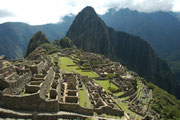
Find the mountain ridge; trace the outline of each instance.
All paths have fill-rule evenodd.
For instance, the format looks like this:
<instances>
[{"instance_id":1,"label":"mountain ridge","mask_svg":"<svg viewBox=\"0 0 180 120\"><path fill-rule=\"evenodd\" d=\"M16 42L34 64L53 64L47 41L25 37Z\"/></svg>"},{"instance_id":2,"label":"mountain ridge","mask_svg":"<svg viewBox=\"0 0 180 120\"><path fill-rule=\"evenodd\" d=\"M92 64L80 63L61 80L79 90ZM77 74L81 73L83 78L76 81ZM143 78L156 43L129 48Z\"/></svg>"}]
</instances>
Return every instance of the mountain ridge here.
<instances>
[{"instance_id":1,"label":"mountain ridge","mask_svg":"<svg viewBox=\"0 0 180 120\"><path fill-rule=\"evenodd\" d=\"M118 32L106 26L105 24L97 15L92 17L88 15L86 16L87 11L88 11L92 10L92 12L95 12L91 9L93 8L86 7L77 15L70 28L66 35L68 37L73 40L74 44L78 47L76 48L82 49L89 52L93 52L102 54L113 60L120 61L127 64L134 70L139 74L146 78L148 80L159 85L161 87L167 90L171 93L175 93L175 89L172 87L176 85L176 84L174 80L173 75L166 62L161 60L161 59L156 56L154 51L148 43L140 38L123 32ZM162 76L165 75L164 77Z\"/></svg>"}]
</instances>

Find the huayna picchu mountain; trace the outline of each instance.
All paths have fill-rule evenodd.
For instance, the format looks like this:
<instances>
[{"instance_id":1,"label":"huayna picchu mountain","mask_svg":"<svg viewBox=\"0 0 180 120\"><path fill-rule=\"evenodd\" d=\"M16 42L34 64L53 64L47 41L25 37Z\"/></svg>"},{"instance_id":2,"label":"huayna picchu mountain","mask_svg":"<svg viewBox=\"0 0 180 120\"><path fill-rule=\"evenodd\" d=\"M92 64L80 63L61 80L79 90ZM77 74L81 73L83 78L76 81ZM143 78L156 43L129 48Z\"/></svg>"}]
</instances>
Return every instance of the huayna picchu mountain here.
<instances>
[{"instance_id":1,"label":"huayna picchu mountain","mask_svg":"<svg viewBox=\"0 0 180 120\"><path fill-rule=\"evenodd\" d=\"M25 57L26 57L34 50L41 45L46 43L50 43L50 42L46 37L40 30L39 32L35 33L31 39L26 50Z\"/></svg>"},{"instance_id":2,"label":"huayna picchu mountain","mask_svg":"<svg viewBox=\"0 0 180 120\"><path fill-rule=\"evenodd\" d=\"M135 71L141 76L145 77L147 80L152 82L156 84L160 87L168 91L169 92L174 94L175 90L176 83L174 79L174 76L167 64L166 62L157 57L154 51L148 43L140 38L141 37L134 36L124 32L118 32L111 28L106 26L104 22L98 17L95 11L92 7L86 7L77 15L66 35L68 37L72 40L77 47L77 48L82 49L85 51L103 54L109 58L116 61L119 61L128 67Z\"/></svg>"}]
</instances>

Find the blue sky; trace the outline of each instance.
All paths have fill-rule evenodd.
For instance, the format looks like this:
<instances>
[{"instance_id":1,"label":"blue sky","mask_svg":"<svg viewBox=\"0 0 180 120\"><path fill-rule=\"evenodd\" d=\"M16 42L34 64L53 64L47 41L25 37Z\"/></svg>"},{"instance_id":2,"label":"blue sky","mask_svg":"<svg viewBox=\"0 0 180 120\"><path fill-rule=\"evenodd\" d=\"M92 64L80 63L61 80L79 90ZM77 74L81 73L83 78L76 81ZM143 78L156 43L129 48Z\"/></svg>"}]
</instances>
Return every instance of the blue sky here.
<instances>
[{"instance_id":1,"label":"blue sky","mask_svg":"<svg viewBox=\"0 0 180 120\"><path fill-rule=\"evenodd\" d=\"M128 8L132 10L136 10L140 12L145 12L166 11L173 11L180 12L180 0L0 0L0 23L9 22L24 22L33 25L38 25L50 23L54 23L61 22L63 17L66 15L74 14L75 15L86 6L91 6L95 8L95 9L98 14L103 14L107 12L109 8L114 8L119 9L124 8Z\"/></svg>"}]
</instances>

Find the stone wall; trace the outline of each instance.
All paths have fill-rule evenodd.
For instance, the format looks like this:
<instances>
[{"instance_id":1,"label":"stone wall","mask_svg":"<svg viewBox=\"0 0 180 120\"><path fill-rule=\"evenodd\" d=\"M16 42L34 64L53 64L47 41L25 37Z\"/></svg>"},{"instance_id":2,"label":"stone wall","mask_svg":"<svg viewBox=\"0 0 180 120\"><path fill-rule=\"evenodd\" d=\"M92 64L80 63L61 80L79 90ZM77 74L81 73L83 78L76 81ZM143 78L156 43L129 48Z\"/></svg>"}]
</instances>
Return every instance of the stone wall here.
<instances>
[{"instance_id":1,"label":"stone wall","mask_svg":"<svg viewBox=\"0 0 180 120\"><path fill-rule=\"evenodd\" d=\"M52 68L50 68L46 76L44 81L40 87L40 97L44 99L45 99L47 94L48 94L50 90L50 86L52 81L54 78L54 72Z\"/></svg>"},{"instance_id":2,"label":"stone wall","mask_svg":"<svg viewBox=\"0 0 180 120\"><path fill-rule=\"evenodd\" d=\"M0 74L4 73L8 71L8 72L12 73L16 71L14 67L12 65L5 68L1 69L0 70Z\"/></svg>"},{"instance_id":3,"label":"stone wall","mask_svg":"<svg viewBox=\"0 0 180 120\"><path fill-rule=\"evenodd\" d=\"M14 110L29 111L42 111L51 112L55 112L59 111L59 105L57 100L53 100L49 101L41 99L39 96L39 93L40 92L29 95L24 95L20 96L14 95L4 95L0 94L0 106L6 108Z\"/></svg>"},{"instance_id":4,"label":"stone wall","mask_svg":"<svg viewBox=\"0 0 180 120\"><path fill-rule=\"evenodd\" d=\"M104 107L96 108L95 107L95 112L100 115L100 114L104 114L104 113L109 115L118 116L123 116L124 114L124 112L117 109L112 108L108 106L102 106Z\"/></svg>"},{"instance_id":5,"label":"stone wall","mask_svg":"<svg viewBox=\"0 0 180 120\"><path fill-rule=\"evenodd\" d=\"M70 96L77 96L77 90L69 90L68 92L67 90L67 95Z\"/></svg>"},{"instance_id":6,"label":"stone wall","mask_svg":"<svg viewBox=\"0 0 180 120\"><path fill-rule=\"evenodd\" d=\"M35 65L29 66L30 65L25 65L25 68L28 69L29 67L30 71L32 71L33 74L37 74L42 72L45 68L45 67L44 63L45 64L42 60L40 63Z\"/></svg>"},{"instance_id":7,"label":"stone wall","mask_svg":"<svg viewBox=\"0 0 180 120\"><path fill-rule=\"evenodd\" d=\"M16 66L16 72L20 75L24 74L30 71L29 67L28 69L24 69L18 68Z\"/></svg>"},{"instance_id":8,"label":"stone wall","mask_svg":"<svg viewBox=\"0 0 180 120\"><path fill-rule=\"evenodd\" d=\"M125 97L133 95L136 91L135 92L134 88L131 88L131 89L122 95L119 96L119 98Z\"/></svg>"},{"instance_id":9,"label":"stone wall","mask_svg":"<svg viewBox=\"0 0 180 120\"><path fill-rule=\"evenodd\" d=\"M72 103L78 103L78 99L79 100L77 96L66 96L65 98L65 102Z\"/></svg>"},{"instance_id":10,"label":"stone wall","mask_svg":"<svg viewBox=\"0 0 180 120\"><path fill-rule=\"evenodd\" d=\"M3 92L3 94L10 94L15 95L20 93L25 85L31 80L32 74L29 70L28 72L18 77L20 78L16 79L16 81L8 83L4 84L0 84L3 85L7 85L8 84L8 88L6 88Z\"/></svg>"},{"instance_id":11,"label":"stone wall","mask_svg":"<svg viewBox=\"0 0 180 120\"><path fill-rule=\"evenodd\" d=\"M26 85L25 89L25 93L35 93L39 91L40 89L40 87L36 85Z\"/></svg>"},{"instance_id":12,"label":"stone wall","mask_svg":"<svg viewBox=\"0 0 180 120\"><path fill-rule=\"evenodd\" d=\"M119 87L119 84L113 80L111 80L112 83Z\"/></svg>"},{"instance_id":13,"label":"stone wall","mask_svg":"<svg viewBox=\"0 0 180 120\"><path fill-rule=\"evenodd\" d=\"M3 91L4 89L9 87L9 83L5 81L3 77L0 77L0 91Z\"/></svg>"},{"instance_id":14,"label":"stone wall","mask_svg":"<svg viewBox=\"0 0 180 120\"><path fill-rule=\"evenodd\" d=\"M94 111L93 110L93 109L86 108L82 107L78 104L69 103L65 103L59 102L59 110L61 111L65 111L77 113L87 115L91 115L92 116Z\"/></svg>"},{"instance_id":15,"label":"stone wall","mask_svg":"<svg viewBox=\"0 0 180 120\"><path fill-rule=\"evenodd\" d=\"M43 72L41 71L45 69L45 64L42 60L37 66L37 72L39 73Z\"/></svg>"}]
</instances>

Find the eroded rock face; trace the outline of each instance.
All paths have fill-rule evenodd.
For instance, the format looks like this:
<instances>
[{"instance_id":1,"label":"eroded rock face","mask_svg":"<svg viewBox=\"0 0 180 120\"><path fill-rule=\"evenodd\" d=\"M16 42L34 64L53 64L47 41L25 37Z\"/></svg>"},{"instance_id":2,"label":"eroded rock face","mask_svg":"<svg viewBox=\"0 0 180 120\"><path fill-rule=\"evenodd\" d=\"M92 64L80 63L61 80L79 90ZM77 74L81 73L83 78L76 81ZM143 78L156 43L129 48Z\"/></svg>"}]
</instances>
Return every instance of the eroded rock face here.
<instances>
[{"instance_id":1,"label":"eroded rock face","mask_svg":"<svg viewBox=\"0 0 180 120\"><path fill-rule=\"evenodd\" d=\"M50 43L50 42L46 37L40 30L39 32L35 33L31 39L27 48L26 51L25 57L26 57L34 50L41 45L45 43Z\"/></svg>"},{"instance_id":2,"label":"eroded rock face","mask_svg":"<svg viewBox=\"0 0 180 120\"><path fill-rule=\"evenodd\" d=\"M157 57L154 51L148 43L140 38L139 37L128 34L129 33L115 31L114 29L107 27L103 21L98 17L95 11L92 7L86 7L77 15L70 28L66 35L68 37L73 40L74 44L78 47L76 48L82 49L85 51L103 54L113 60L120 61L130 68L134 70L140 75L144 77L149 81L151 81L159 86L164 89L171 93L174 93L175 88L176 84L174 77L171 71L166 62Z\"/></svg>"}]
</instances>

